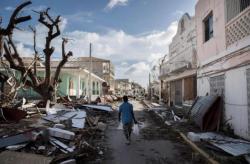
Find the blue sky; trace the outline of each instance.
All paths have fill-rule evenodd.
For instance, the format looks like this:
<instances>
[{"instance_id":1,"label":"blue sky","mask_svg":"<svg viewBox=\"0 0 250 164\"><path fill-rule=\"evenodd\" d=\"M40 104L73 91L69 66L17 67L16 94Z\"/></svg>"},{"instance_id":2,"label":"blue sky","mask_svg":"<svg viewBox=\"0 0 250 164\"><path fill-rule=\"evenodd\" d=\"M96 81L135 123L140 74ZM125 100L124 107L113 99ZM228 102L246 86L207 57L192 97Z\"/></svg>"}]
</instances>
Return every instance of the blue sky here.
<instances>
[{"instance_id":1,"label":"blue sky","mask_svg":"<svg viewBox=\"0 0 250 164\"><path fill-rule=\"evenodd\" d=\"M38 48L42 49L46 32L45 28L37 22L37 15L30 10L41 10L50 7L52 16L61 15L62 19L61 27L62 29L62 35L71 38L72 42L67 45L68 50L73 50L74 57L83 56L87 56L89 42L93 43L94 56L111 59L115 65L117 78L129 78L140 83L145 87L147 84L148 72L158 59L168 52L168 46L176 31L178 19L186 12L193 16L196 0L74 0L70 1L66 0L34 0L30 6L21 14L31 14L33 19L21 25L22 31L16 31L14 35L19 49L25 55L32 53L31 47L32 43L32 38L31 33L28 29L28 25L33 25L39 31L38 38ZM2 26L6 25L7 20L14 7L23 2L16 0L0 0L0 14L3 18L3 22ZM57 50L54 57L60 56L60 38L54 41L54 45Z\"/></svg>"}]
</instances>

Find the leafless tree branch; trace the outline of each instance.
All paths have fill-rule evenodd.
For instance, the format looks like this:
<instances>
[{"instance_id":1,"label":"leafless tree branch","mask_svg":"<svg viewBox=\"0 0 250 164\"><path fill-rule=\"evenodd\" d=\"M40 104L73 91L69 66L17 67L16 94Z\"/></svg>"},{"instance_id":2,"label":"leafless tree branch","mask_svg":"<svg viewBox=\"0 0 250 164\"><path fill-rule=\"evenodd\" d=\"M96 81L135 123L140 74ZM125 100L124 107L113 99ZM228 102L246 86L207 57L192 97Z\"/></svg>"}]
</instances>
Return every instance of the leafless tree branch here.
<instances>
[{"instance_id":1,"label":"leafless tree branch","mask_svg":"<svg viewBox=\"0 0 250 164\"><path fill-rule=\"evenodd\" d=\"M38 58L38 52L36 48L36 29L31 26L29 26L29 27L33 33L33 47L35 55L34 53L34 59L35 59L33 67L34 71L34 75L36 76L37 75L37 71L36 66Z\"/></svg>"},{"instance_id":2,"label":"leafless tree branch","mask_svg":"<svg viewBox=\"0 0 250 164\"><path fill-rule=\"evenodd\" d=\"M25 7L31 4L31 1L26 1L28 2L23 3L16 8L10 18L9 23L6 29L4 29L0 28L0 35L8 35L13 33L13 30L16 26L18 24L22 22L23 22L27 21L31 19L31 16L28 16L18 17L19 12Z\"/></svg>"},{"instance_id":3,"label":"leafless tree branch","mask_svg":"<svg viewBox=\"0 0 250 164\"><path fill-rule=\"evenodd\" d=\"M52 84L51 79L51 72L50 67L51 61L51 57L54 51L54 47L51 44L52 40L59 36L61 34L59 26L60 21L60 15L54 18L49 15L49 7L47 10L40 12L36 12L40 14L38 21L46 27L48 28L48 32L46 38L45 46L43 50L45 58L45 76L43 80L40 80L37 76L37 71L36 64L39 59L38 52L36 46L36 30L30 26L30 28L33 33L33 47L35 55L33 61L27 66L23 61L20 55L12 38L13 31L17 24L24 22L32 18L29 16L18 17L19 12L28 5L32 3L29 1L23 3L16 8L13 13L9 21L9 23L6 29L0 28L0 40L1 42L0 51L4 50L4 56L9 64L9 68L19 71L21 73L21 77L18 85L15 90L17 90L25 85L31 87L38 93L46 100L51 98L51 91L57 86L58 82L59 75L62 68L68 60L69 57L73 55L70 50L67 54L65 51L65 45L68 41L68 39L63 38L62 45L62 59L58 65L55 74L54 79Z\"/></svg>"},{"instance_id":4,"label":"leafless tree branch","mask_svg":"<svg viewBox=\"0 0 250 164\"><path fill-rule=\"evenodd\" d=\"M70 50L66 55L65 49L65 45L68 41L68 39L64 38L62 38L63 42L62 40L62 59L57 67L54 78L54 84L55 86L58 81L59 77L59 76L61 69L65 64L68 60L69 57L74 55L73 54Z\"/></svg>"}]
</instances>

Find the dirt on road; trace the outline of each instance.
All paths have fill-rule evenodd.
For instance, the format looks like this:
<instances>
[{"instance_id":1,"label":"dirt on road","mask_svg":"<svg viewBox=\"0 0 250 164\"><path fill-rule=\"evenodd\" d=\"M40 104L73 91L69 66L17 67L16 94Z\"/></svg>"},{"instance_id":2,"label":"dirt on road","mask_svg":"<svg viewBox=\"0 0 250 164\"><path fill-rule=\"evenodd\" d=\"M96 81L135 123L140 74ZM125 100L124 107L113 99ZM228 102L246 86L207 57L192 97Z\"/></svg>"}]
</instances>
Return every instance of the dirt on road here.
<instances>
[{"instance_id":1,"label":"dirt on road","mask_svg":"<svg viewBox=\"0 0 250 164\"><path fill-rule=\"evenodd\" d=\"M114 112L108 122L108 128L106 131L106 145L108 149L105 153L105 160L101 163L110 164L164 164L179 163L183 164L196 163L206 163L202 157L192 151L192 149L181 139L179 135L170 128L165 125L152 113L145 111L143 106L140 102L136 101L132 101L134 108L135 116L139 122L142 122L144 126L140 131L140 134L137 136L132 134L132 141L131 145L125 145L125 138L122 130L118 130L117 128L119 124L118 119L118 111Z\"/></svg>"}]
</instances>

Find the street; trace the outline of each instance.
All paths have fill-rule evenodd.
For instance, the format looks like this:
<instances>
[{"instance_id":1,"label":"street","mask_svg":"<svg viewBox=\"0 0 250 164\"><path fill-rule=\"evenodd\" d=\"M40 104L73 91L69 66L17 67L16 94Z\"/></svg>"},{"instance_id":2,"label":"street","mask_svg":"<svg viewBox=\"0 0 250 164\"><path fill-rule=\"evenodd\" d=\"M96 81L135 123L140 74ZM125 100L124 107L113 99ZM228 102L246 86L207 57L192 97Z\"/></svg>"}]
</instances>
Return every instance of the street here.
<instances>
[{"instance_id":1,"label":"street","mask_svg":"<svg viewBox=\"0 0 250 164\"><path fill-rule=\"evenodd\" d=\"M80 163L97 164L203 164L250 163L250 0L118 0L82 0L70 1L65 0L21 1L0 0L0 164L76 164Z\"/></svg>"},{"instance_id":2,"label":"street","mask_svg":"<svg viewBox=\"0 0 250 164\"><path fill-rule=\"evenodd\" d=\"M151 113L144 111L144 107L140 102L136 101L131 101L134 107L134 111L136 119L144 124L144 127L140 131L140 135L138 136L132 135L132 141L131 145L126 145L124 136L122 130L118 130L117 128L119 124L117 120L118 120L118 113L117 111L112 114L112 120L109 121L108 126L106 133L108 152L106 152L104 163L109 164L151 164L156 163L160 164L173 163L203 163L199 157L192 153L191 148L183 142L179 136L169 128L165 126L156 118Z\"/></svg>"}]
</instances>

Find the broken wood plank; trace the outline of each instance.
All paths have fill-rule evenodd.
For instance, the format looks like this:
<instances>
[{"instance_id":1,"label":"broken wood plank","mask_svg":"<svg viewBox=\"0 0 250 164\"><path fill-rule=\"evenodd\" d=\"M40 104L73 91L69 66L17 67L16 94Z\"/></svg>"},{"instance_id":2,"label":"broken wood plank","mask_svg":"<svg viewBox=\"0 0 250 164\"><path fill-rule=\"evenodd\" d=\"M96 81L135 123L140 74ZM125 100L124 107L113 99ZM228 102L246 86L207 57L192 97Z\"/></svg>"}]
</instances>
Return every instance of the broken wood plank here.
<instances>
[{"instance_id":1,"label":"broken wood plank","mask_svg":"<svg viewBox=\"0 0 250 164\"><path fill-rule=\"evenodd\" d=\"M96 116L98 117L95 117L95 119L93 123L93 125L97 125L100 118L100 116Z\"/></svg>"},{"instance_id":2,"label":"broken wood plank","mask_svg":"<svg viewBox=\"0 0 250 164\"><path fill-rule=\"evenodd\" d=\"M205 152L201 149L195 144L190 140L181 132L179 132L180 135L183 139L185 141L192 147L192 149L196 151L200 154L205 158L206 158L207 161L212 164L220 164L211 157L210 156L210 155Z\"/></svg>"},{"instance_id":3,"label":"broken wood plank","mask_svg":"<svg viewBox=\"0 0 250 164\"><path fill-rule=\"evenodd\" d=\"M88 124L89 124L90 127L93 127L93 125L89 117L86 118Z\"/></svg>"}]
</instances>

